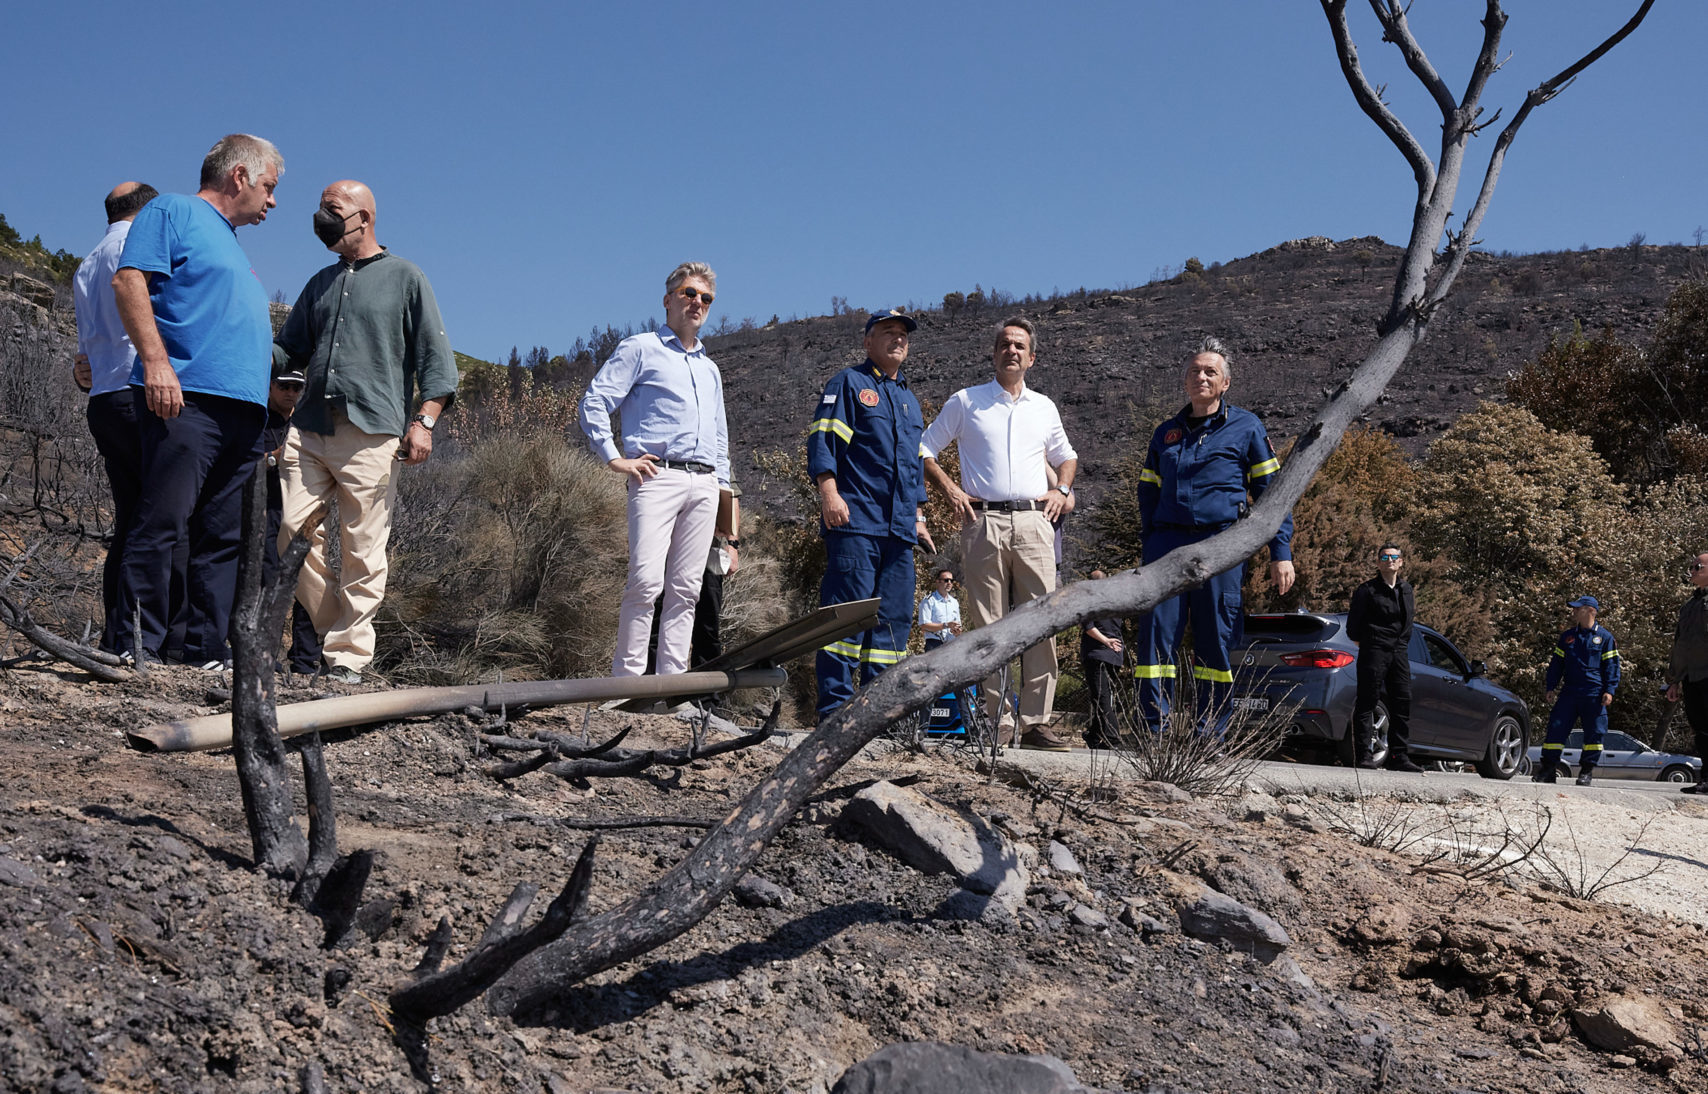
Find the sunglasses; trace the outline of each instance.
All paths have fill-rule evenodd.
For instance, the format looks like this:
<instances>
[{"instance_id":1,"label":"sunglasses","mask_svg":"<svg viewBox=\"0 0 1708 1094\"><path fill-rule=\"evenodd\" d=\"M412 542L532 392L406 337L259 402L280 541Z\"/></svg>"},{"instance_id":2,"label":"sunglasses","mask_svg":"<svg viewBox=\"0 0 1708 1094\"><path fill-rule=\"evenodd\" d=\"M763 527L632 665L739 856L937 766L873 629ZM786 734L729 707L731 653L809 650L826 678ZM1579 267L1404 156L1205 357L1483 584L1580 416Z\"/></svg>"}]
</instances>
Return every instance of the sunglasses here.
<instances>
[{"instance_id":1,"label":"sunglasses","mask_svg":"<svg viewBox=\"0 0 1708 1094\"><path fill-rule=\"evenodd\" d=\"M678 290L679 295L691 302L697 299L706 305L711 305L715 299L715 295L711 292L702 292L686 288L682 288Z\"/></svg>"},{"instance_id":2,"label":"sunglasses","mask_svg":"<svg viewBox=\"0 0 1708 1094\"><path fill-rule=\"evenodd\" d=\"M283 389L289 391L299 391L303 389L305 385L302 381L285 381L275 380L274 384Z\"/></svg>"},{"instance_id":3,"label":"sunglasses","mask_svg":"<svg viewBox=\"0 0 1708 1094\"><path fill-rule=\"evenodd\" d=\"M1388 562L1401 560L1402 556L1399 554L1390 553L1388 554L1382 554L1378 556L1380 561Z\"/></svg>"},{"instance_id":4,"label":"sunglasses","mask_svg":"<svg viewBox=\"0 0 1708 1094\"><path fill-rule=\"evenodd\" d=\"M1689 571L1694 573L1700 571L1708 566L1700 562L1693 562L1689 567Z\"/></svg>"}]
</instances>

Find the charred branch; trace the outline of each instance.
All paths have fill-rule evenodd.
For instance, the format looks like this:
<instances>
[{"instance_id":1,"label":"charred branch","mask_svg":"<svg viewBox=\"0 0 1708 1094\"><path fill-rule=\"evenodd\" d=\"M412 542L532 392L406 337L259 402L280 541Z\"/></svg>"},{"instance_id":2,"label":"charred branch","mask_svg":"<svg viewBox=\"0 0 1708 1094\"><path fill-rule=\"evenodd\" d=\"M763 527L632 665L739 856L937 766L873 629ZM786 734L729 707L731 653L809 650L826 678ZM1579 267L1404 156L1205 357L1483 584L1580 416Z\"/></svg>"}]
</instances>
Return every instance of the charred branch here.
<instances>
[{"instance_id":1,"label":"charred branch","mask_svg":"<svg viewBox=\"0 0 1708 1094\"><path fill-rule=\"evenodd\" d=\"M1489 207L1506 155L1524 122L1534 108L1555 98L1584 70L1635 31L1652 7L1654 0L1644 0L1631 19L1597 46L1555 76L1539 85L1527 95L1523 104L1497 138L1477 196L1463 223L1462 235L1466 238L1474 237ZM1444 298L1463 265L1468 249L1461 249L1447 255L1442 274L1433 294L1436 299ZM1490 18L1497 16L1503 25L1506 17L1499 10L1498 0L1490 0ZM1485 55L1491 53L1485 41Z\"/></svg>"},{"instance_id":2,"label":"charred branch","mask_svg":"<svg viewBox=\"0 0 1708 1094\"><path fill-rule=\"evenodd\" d=\"M443 971L430 971L390 993L391 1008L403 1017L417 1021L450 1013L481 994L523 958L558 939L572 923L584 905L591 885L593 858L599 837L593 836L584 847L565 886L538 923L524 931L518 926L534 894L531 886L518 886L498 917L488 927L476 949L461 963Z\"/></svg>"},{"instance_id":3,"label":"charred branch","mask_svg":"<svg viewBox=\"0 0 1708 1094\"><path fill-rule=\"evenodd\" d=\"M546 765L544 771L568 779L630 776L639 774L653 767L682 767L696 760L706 759L755 746L764 742L774 733L781 708L781 699L775 702L764 724L754 732L709 746L697 743L684 749L636 751L613 749L601 758L572 759Z\"/></svg>"},{"instance_id":4,"label":"charred branch","mask_svg":"<svg viewBox=\"0 0 1708 1094\"><path fill-rule=\"evenodd\" d=\"M121 682L133 678L130 671L115 667L116 658L59 636L35 622L29 612L4 595L0 595L0 621L44 652L104 682Z\"/></svg>"},{"instance_id":5,"label":"charred branch","mask_svg":"<svg viewBox=\"0 0 1708 1094\"><path fill-rule=\"evenodd\" d=\"M318 733L311 736L300 750L309 823L308 840L308 858L301 878L292 894L294 901L304 907L311 907L315 902L322 884L338 859L335 814L331 785L325 764L321 740Z\"/></svg>"},{"instance_id":6,"label":"charred branch","mask_svg":"<svg viewBox=\"0 0 1708 1094\"><path fill-rule=\"evenodd\" d=\"M489 765L481 770L485 775L496 780L503 781L517 778L541 769L559 758L554 750L547 746L545 750L523 760Z\"/></svg>"},{"instance_id":7,"label":"charred branch","mask_svg":"<svg viewBox=\"0 0 1708 1094\"><path fill-rule=\"evenodd\" d=\"M674 827L705 829L716 826L720 820L677 816L642 816L611 818L578 818L548 817L531 814L504 813L492 815L488 821L495 823L527 822L544 827L561 827L579 830L592 830L596 831Z\"/></svg>"}]
</instances>

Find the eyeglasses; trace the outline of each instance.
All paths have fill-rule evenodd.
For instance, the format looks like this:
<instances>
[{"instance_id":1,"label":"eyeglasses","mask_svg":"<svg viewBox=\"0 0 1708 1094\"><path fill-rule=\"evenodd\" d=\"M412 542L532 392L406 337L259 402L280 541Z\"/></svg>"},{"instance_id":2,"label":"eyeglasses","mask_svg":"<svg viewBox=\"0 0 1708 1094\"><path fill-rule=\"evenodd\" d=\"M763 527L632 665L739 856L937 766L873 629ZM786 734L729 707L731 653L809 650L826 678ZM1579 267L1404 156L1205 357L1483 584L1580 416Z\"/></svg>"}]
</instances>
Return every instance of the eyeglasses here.
<instances>
[{"instance_id":1,"label":"eyeglasses","mask_svg":"<svg viewBox=\"0 0 1708 1094\"><path fill-rule=\"evenodd\" d=\"M1378 555L1380 561L1389 562L1397 561L1401 560L1402 556L1396 553L1388 553Z\"/></svg>"},{"instance_id":2,"label":"eyeglasses","mask_svg":"<svg viewBox=\"0 0 1708 1094\"><path fill-rule=\"evenodd\" d=\"M707 305L711 305L716 297L712 292L702 292L687 288L682 288L678 290L680 296L691 302L697 299Z\"/></svg>"},{"instance_id":3,"label":"eyeglasses","mask_svg":"<svg viewBox=\"0 0 1708 1094\"><path fill-rule=\"evenodd\" d=\"M953 579L948 577L943 577L938 579L939 583L949 584L953 584Z\"/></svg>"},{"instance_id":4,"label":"eyeglasses","mask_svg":"<svg viewBox=\"0 0 1708 1094\"><path fill-rule=\"evenodd\" d=\"M1708 568L1708 565L1698 561L1692 563L1689 567L1689 571L1694 573L1703 570L1704 568Z\"/></svg>"},{"instance_id":5,"label":"eyeglasses","mask_svg":"<svg viewBox=\"0 0 1708 1094\"><path fill-rule=\"evenodd\" d=\"M274 384L282 389L289 391L300 391L305 387L305 383L301 381L287 381L275 380Z\"/></svg>"}]
</instances>

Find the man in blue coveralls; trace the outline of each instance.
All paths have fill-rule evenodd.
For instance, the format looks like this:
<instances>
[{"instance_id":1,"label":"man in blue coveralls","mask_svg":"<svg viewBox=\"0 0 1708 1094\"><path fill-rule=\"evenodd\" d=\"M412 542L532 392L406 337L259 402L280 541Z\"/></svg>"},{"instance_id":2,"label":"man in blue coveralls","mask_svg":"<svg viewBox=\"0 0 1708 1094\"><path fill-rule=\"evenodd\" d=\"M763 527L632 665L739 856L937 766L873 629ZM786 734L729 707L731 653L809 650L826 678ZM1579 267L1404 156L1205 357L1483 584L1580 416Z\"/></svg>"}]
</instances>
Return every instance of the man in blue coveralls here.
<instances>
[{"instance_id":1,"label":"man in blue coveralls","mask_svg":"<svg viewBox=\"0 0 1708 1094\"><path fill-rule=\"evenodd\" d=\"M1250 499L1260 498L1281 467L1261 422L1252 413L1226 403L1224 396L1230 385L1230 354L1218 339L1206 337L1185 368L1185 389L1190 404L1155 430L1138 487L1143 563L1150 564L1177 548L1212 537L1248 514ZM1136 678L1140 716L1152 729L1161 729L1178 673L1174 661L1189 617L1194 634L1194 676L1200 725L1208 728L1209 717L1221 718L1232 681L1229 646L1237 640L1242 614L1241 591L1243 564L1156 606L1139 618L1135 634ZM1289 513L1270 542L1271 574L1279 593L1286 594L1295 577L1291 554L1292 519Z\"/></svg>"},{"instance_id":2,"label":"man in blue coveralls","mask_svg":"<svg viewBox=\"0 0 1708 1094\"><path fill-rule=\"evenodd\" d=\"M1556 783L1557 767L1571 729L1581 721L1583 729L1583 741L1577 785L1591 786L1594 769L1601 756L1608 719L1607 711L1620 680L1620 659L1613 634L1596 622L1599 604L1595 597L1585 595L1569 602L1575 624L1560 635L1547 667L1545 698L1552 706L1538 770L1533 777L1533 782Z\"/></svg>"},{"instance_id":3,"label":"man in blue coveralls","mask_svg":"<svg viewBox=\"0 0 1708 1094\"><path fill-rule=\"evenodd\" d=\"M926 496L919 444L924 426L921 408L901 371L917 321L898 310L872 314L865 325L865 362L839 371L826 385L808 434L808 469L818 490L827 565L821 588L821 606L877 597L881 600L878 624L870 631L828 644L817 653L817 718L821 723L851 698L855 690L904 657L910 631L915 587L914 545L922 541L934 551L922 514Z\"/></svg>"}]
</instances>

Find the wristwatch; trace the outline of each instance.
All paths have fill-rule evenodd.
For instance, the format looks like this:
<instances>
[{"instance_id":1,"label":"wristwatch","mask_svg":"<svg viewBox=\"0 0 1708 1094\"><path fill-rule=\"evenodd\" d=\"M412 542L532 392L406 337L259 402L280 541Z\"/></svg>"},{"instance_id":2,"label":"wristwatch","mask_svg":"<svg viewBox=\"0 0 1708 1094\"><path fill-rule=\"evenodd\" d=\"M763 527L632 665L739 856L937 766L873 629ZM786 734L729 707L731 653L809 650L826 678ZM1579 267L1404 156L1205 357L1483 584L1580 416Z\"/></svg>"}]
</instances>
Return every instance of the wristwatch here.
<instances>
[{"instance_id":1,"label":"wristwatch","mask_svg":"<svg viewBox=\"0 0 1708 1094\"><path fill-rule=\"evenodd\" d=\"M1072 491L1070 487L1066 485L1058 485L1055 489L1065 497L1072 497Z\"/></svg>"},{"instance_id":2,"label":"wristwatch","mask_svg":"<svg viewBox=\"0 0 1708 1094\"><path fill-rule=\"evenodd\" d=\"M741 546L741 540L736 537L724 537L724 542L729 546L739 549Z\"/></svg>"},{"instance_id":3,"label":"wristwatch","mask_svg":"<svg viewBox=\"0 0 1708 1094\"><path fill-rule=\"evenodd\" d=\"M423 413L415 415L411 422L420 423L430 432L434 429L436 422L435 416Z\"/></svg>"}]
</instances>

